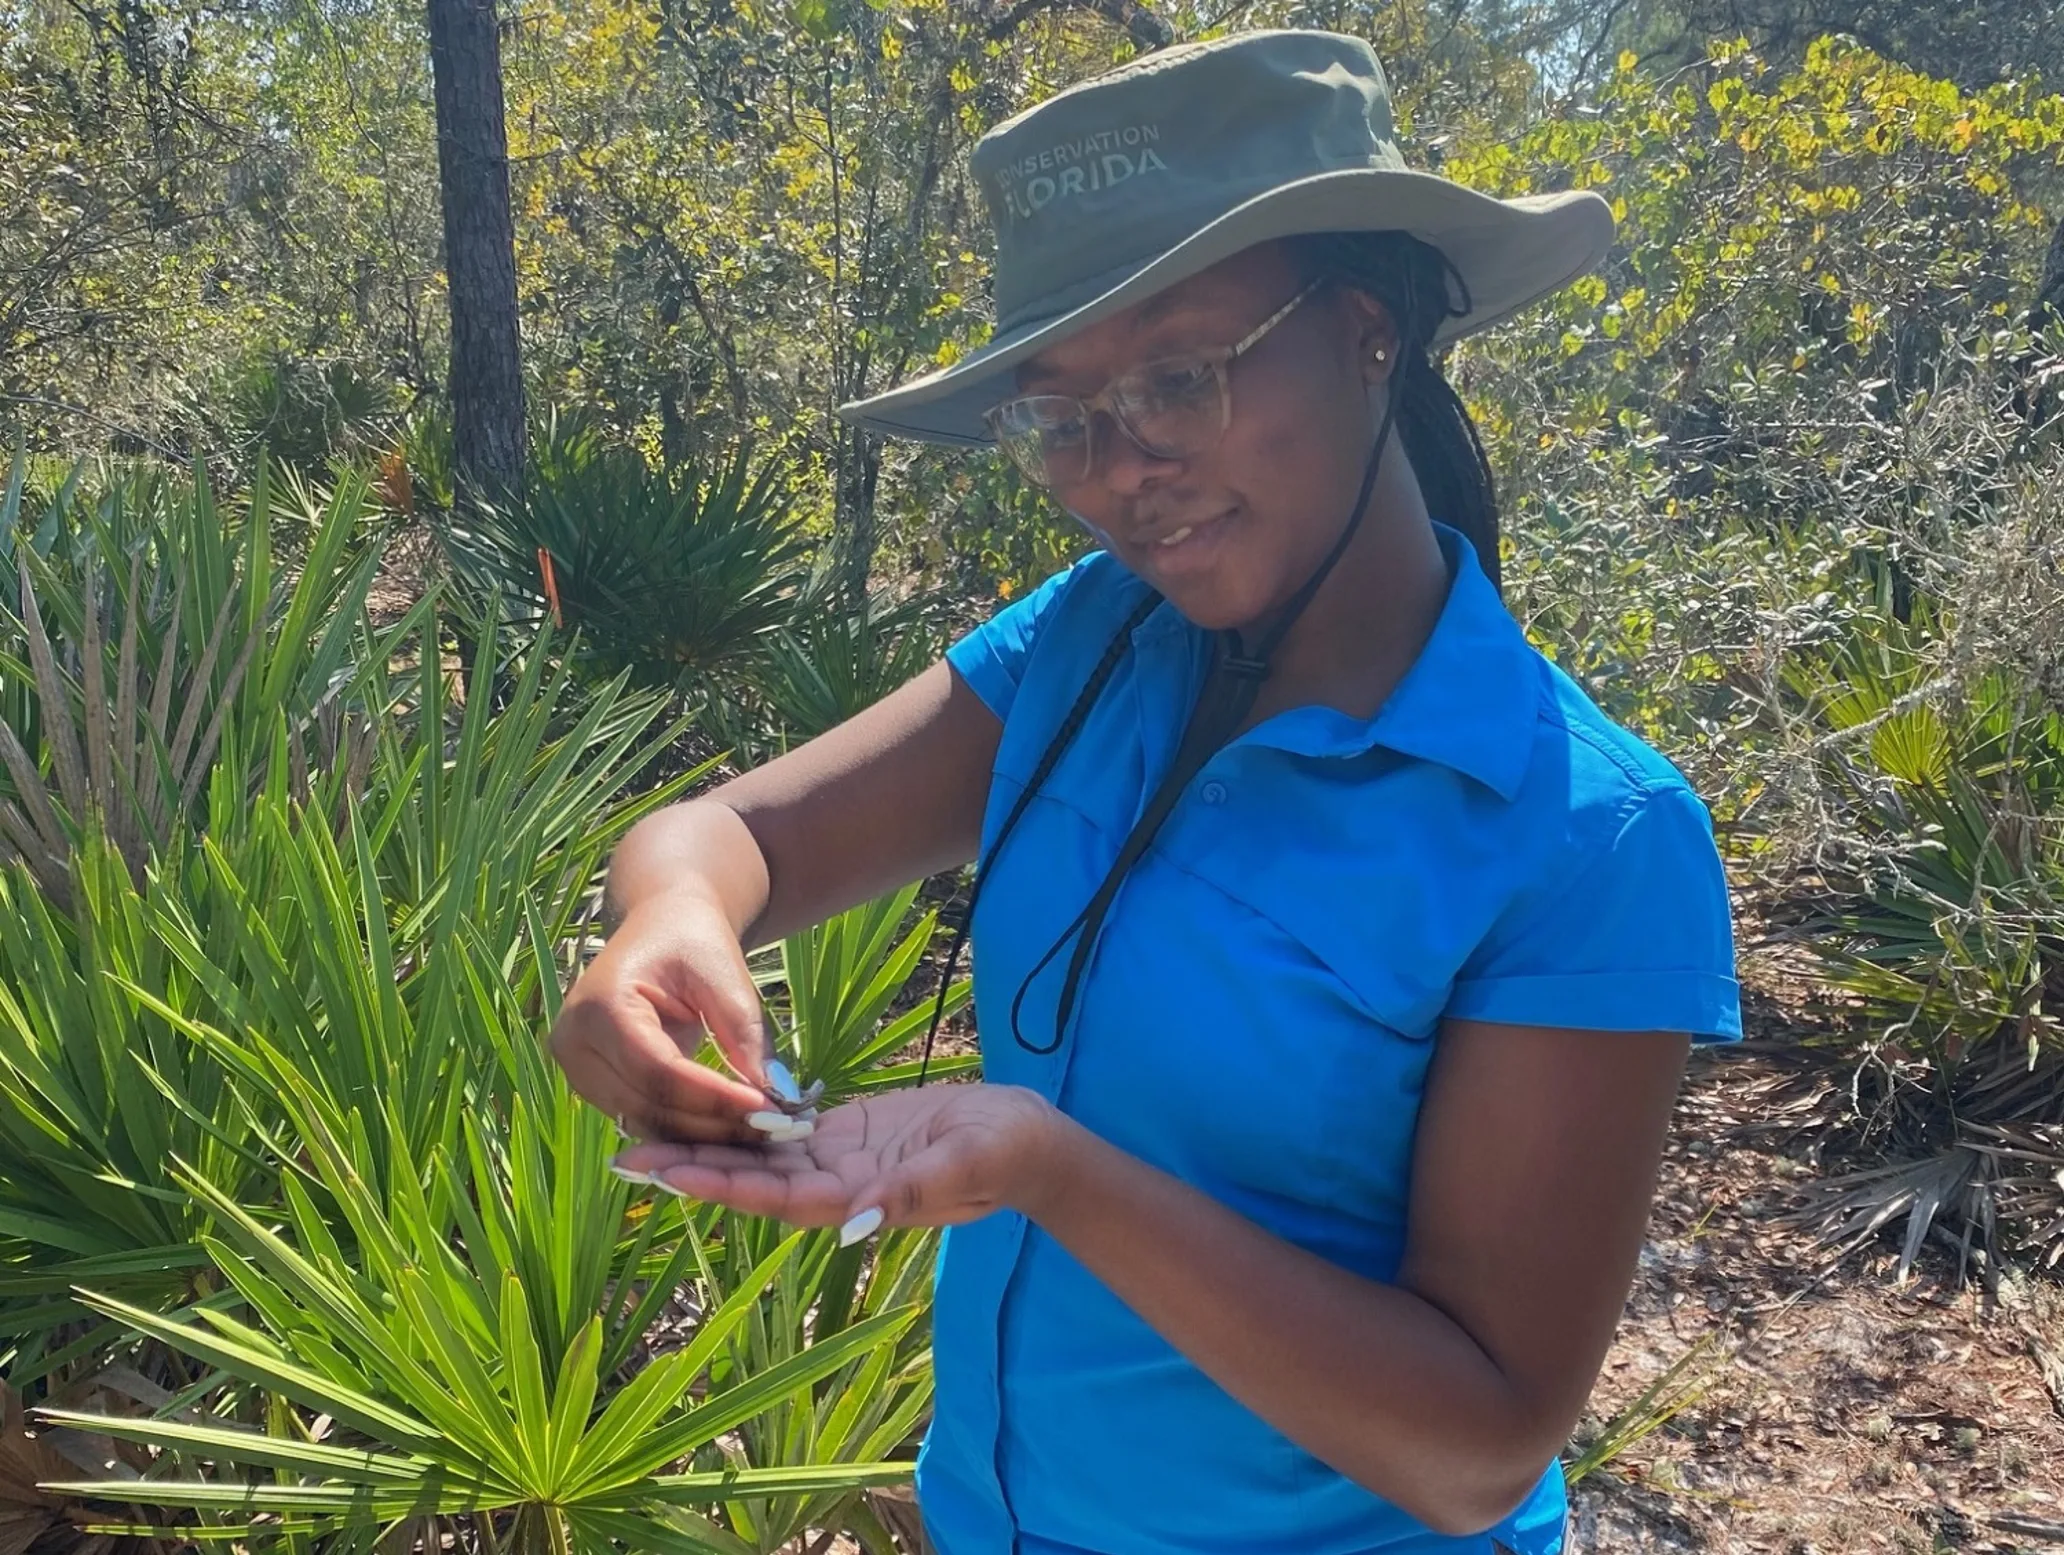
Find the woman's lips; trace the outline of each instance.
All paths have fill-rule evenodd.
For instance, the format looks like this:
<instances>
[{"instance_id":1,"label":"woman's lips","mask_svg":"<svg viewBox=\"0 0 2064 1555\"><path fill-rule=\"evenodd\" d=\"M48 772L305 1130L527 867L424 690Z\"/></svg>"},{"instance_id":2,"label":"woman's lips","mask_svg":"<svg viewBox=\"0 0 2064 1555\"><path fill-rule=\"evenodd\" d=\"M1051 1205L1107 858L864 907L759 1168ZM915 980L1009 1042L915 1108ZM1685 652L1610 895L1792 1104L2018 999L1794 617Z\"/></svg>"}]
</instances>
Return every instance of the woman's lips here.
<instances>
[{"instance_id":1,"label":"woman's lips","mask_svg":"<svg viewBox=\"0 0 2064 1555\"><path fill-rule=\"evenodd\" d=\"M1215 517L1180 527L1148 544L1148 549L1160 554L1166 554L1178 551L1189 545L1198 538L1208 536L1215 531L1225 515Z\"/></svg>"}]
</instances>

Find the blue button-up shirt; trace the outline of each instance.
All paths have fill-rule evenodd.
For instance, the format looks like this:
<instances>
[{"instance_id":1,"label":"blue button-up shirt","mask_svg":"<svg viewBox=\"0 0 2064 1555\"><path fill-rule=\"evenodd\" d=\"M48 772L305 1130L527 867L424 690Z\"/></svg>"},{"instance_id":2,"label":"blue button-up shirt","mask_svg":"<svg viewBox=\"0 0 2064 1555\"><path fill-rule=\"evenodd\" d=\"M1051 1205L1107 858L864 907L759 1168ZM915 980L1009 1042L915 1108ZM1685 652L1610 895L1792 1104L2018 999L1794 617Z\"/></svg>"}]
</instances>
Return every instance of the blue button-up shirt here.
<instances>
[{"instance_id":1,"label":"blue button-up shirt","mask_svg":"<svg viewBox=\"0 0 2064 1555\"><path fill-rule=\"evenodd\" d=\"M1728 1040L1741 1034L1727 894L1706 811L1671 765L1612 721L1528 643L1457 532L1439 530L1455 579L1434 631L1411 670L1372 719L1307 705L1272 716L1218 752L1192 783L1117 897L1086 973L1071 1026L1052 1055L1032 1054L1011 1037L1011 1005L1036 964L1093 894L1171 758L1211 660L1211 639L1164 602L1143 624L1076 740L991 866L974 925L976 1007L987 1079L1036 1089L1089 1129L1295 1244L1375 1281L1393 1280L1405 1246L1413 1134L1434 1037L1443 1017ZM1485 1555L1498 1542L1520 1555L1555 1555L1566 1509L1559 1464L1550 1462L1525 1505L1482 1537L1443 1537L1321 1462L1227 1394L1037 1227L1003 1212L944 1234L935 1304L936 1414L918 1465L919 1498L940 1555L1367 1555ZM954 645L948 660L1004 723L987 810L983 855L1104 650L1146 586L1102 552L1056 577ZM1030 1042L1050 1043L1065 952L1034 976L1017 1016Z\"/></svg>"}]
</instances>

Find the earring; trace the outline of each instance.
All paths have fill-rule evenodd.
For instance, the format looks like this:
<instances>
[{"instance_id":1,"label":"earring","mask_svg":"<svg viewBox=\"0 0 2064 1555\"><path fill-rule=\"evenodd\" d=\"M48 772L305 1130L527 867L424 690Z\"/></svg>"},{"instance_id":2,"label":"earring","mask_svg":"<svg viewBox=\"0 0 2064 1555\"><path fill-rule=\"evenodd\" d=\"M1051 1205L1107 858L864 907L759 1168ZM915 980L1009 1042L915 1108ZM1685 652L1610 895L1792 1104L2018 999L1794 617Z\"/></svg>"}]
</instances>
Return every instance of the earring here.
<instances>
[{"instance_id":1,"label":"earring","mask_svg":"<svg viewBox=\"0 0 2064 1555\"><path fill-rule=\"evenodd\" d=\"M1374 361L1378 363L1386 362L1387 358L1387 352L1379 347L1374 353Z\"/></svg>"}]
</instances>

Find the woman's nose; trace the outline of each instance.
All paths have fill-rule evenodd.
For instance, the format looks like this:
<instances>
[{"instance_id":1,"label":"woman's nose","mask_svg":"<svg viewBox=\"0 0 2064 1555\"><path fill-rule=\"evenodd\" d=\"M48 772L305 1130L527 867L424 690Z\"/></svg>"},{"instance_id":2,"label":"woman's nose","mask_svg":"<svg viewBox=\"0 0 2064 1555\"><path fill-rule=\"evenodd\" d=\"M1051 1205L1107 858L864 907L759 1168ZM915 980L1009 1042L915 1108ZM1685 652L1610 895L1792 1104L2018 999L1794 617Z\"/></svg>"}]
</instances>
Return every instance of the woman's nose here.
<instances>
[{"instance_id":1,"label":"woman's nose","mask_svg":"<svg viewBox=\"0 0 2064 1555\"><path fill-rule=\"evenodd\" d=\"M1108 412L1096 413L1092 434L1092 478L1100 478L1115 495L1132 496L1179 470L1181 461L1160 456L1145 450Z\"/></svg>"}]
</instances>

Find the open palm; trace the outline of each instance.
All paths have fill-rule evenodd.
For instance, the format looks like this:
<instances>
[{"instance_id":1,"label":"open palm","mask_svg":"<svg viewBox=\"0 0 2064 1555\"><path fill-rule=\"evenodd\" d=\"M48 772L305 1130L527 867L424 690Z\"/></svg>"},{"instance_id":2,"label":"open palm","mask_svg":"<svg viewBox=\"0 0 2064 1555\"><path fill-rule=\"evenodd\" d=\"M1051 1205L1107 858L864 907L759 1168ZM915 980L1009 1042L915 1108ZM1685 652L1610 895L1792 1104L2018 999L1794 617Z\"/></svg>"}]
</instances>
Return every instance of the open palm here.
<instances>
[{"instance_id":1,"label":"open palm","mask_svg":"<svg viewBox=\"0 0 2064 1555\"><path fill-rule=\"evenodd\" d=\"M837 1106L817 1119L814 1133L804 1140L760 1145L643 1143L617 1157L618 1170L681 1195L803 1225L843 1224L865 1209L879 1208L887 1225L952 1225L975 1219L1010 1204L1036 1178L1054 1114L1042 1097L1021 1088L982 1084L941 1086L885 1093Z\"/></svg>"}]
</instances>

